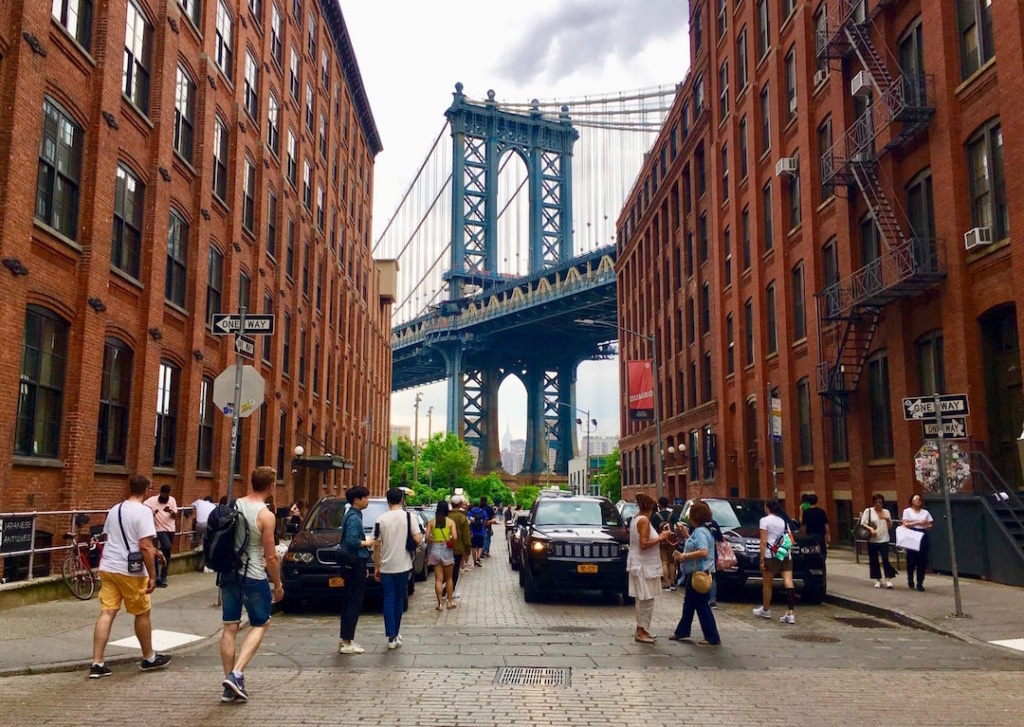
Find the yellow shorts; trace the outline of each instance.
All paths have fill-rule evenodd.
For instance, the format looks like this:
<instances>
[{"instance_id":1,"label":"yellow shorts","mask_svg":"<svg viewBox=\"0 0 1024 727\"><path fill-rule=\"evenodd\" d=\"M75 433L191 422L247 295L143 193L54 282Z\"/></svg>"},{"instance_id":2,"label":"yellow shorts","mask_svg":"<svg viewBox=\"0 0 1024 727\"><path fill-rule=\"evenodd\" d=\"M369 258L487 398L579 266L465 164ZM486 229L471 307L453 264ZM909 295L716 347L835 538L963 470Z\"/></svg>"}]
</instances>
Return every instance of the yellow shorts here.
<instances>
[{"instance_id":1,"label":"yellow shorts","mask_svg":"<svg viewBox=\"0 0 1024 727\"><path fill-rule=\"evenodd\" d=\"M147 612L151 609L150 598L146 591L148 576L134 576L100 571L101 580L100 601L102 610L119 610L123 601L127 613L133 615L139 615Z\"/></svg>"}]
</instances>

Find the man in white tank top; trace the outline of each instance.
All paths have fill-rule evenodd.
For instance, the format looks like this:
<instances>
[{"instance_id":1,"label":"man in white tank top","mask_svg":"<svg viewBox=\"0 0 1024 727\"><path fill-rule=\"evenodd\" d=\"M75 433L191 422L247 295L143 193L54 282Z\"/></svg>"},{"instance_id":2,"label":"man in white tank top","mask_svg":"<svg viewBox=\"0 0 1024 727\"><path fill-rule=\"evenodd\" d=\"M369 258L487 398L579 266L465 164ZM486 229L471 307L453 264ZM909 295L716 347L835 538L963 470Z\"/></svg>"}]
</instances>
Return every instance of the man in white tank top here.
<instances>
[{"instance_id":1,"label":"man in white tank top","mask_svg":"<svg viewBox=\"0 0 1024 727\"><path fill-rule=\"evenodd\" d=\"M224 702L249 701L242 671L258 650L269 626L272 603L280 601L284 595L274 537L276 522L274 515L266 506L276 479L274 468L262 466L256 468L251 475L251 488L247 495L235 501L236 506L245 518L249 528L249 541L246 554L246 567L242 581L221 586L223 628L220 648L225 675L222 698ZM235 651L236 641L243 605L249 617L250 628L236 657Z\"/></svg>"}]
</instances>

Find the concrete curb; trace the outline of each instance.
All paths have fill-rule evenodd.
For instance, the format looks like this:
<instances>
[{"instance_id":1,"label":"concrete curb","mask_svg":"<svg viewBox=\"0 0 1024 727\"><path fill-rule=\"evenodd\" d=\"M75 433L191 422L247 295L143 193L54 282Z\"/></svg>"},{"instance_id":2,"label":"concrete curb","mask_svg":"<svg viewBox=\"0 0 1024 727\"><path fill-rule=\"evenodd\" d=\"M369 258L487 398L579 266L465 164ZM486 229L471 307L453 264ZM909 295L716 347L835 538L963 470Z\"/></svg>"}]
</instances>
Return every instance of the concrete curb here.
<instances>
[{"instance_id":1,"label":"concrete curb","mask_svg":"<svg viewBox=\"0 0 1024 727\"><path fill-rule=\"evenodd\" d=\"M971 637L949 628L938 625L925 618L897 609L883 607L854 598L829 593L824 598L825 602L851 610L892 621L899 624L952 638L966 643L981 644L992 646L988 642Z\"/></svg>"}]
</instances>

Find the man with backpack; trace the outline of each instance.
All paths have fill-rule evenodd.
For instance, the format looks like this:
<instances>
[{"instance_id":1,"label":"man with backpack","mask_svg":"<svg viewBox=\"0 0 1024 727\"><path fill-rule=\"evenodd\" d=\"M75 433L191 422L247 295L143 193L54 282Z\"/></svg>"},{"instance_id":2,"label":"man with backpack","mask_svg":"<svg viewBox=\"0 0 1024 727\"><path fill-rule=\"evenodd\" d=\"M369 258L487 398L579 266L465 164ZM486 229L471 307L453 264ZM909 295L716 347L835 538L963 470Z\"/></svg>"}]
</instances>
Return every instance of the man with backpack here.
<instances>
[{"instance_id":1,"label":"man with backpack","mask_svg":"<svg viewBox=\"0 0 1024 727\"><path fill-rule=\"evenodd\" d=\"M220 649L224 673L222 702L244 702L249 700L243 673L246 666L256 653L269 627L272 603L282 600L284 593L274 538L276 519L267 506L277 476L272 467L262 466L252 471L250 492L230 505L218 506L208 519L207 539L203 546L208 566L218 573L217 581L221 591L223 628ZM243 605L248 615L250 627L236 656L236 641Z\"/></svg>"},{"instance_id":2,"label":"man with backpack","mask_svg":"<svg viewBox=\"0 0 1024 727\"><path fill-rule=\"evenodd\" d=\"M400 628L408 584L413 566L413 559L419 544L423 542L422 523L419 517L415 517L403 507L405 494L401 488L390 488L386 494L389 510L379 516L376 523L377 543L373 551L375 564L374 581L381 583L383 596L383 612L388 649L392 650L401 647Z\"/></svg>"},{"instance_id":3,"label":"man with backpack","mask_svg":"<svg viewBox=\"0 0 1024 727\"><path fill-rule=\"evenodd\" d=\"M471 509L467 514L470 524L471 542L475 567L482 567L482 560L485 543L485 535L487 518L487 514L484 508L479 504Z\"/></svg>"}]
</instances>

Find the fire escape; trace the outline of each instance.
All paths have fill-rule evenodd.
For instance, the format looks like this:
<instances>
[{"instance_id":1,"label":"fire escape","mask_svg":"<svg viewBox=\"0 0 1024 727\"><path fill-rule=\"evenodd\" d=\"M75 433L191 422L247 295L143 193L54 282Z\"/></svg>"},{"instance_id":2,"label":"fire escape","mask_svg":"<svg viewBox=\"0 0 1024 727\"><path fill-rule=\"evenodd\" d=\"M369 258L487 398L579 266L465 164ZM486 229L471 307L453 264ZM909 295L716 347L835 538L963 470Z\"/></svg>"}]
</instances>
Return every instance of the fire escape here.
<instances>
[{"instance_id":1,"label":"fire escape","mask_svg":"<svg viewBox=\"0 0 1024 727\"><path fill-rule=\"evenodd\" d=\"M931 79L924 74L902 73L894 78L888 68L900 69L896 58L883 45L884 59L871 40L874 16L899 0L879 0L868 14L865 0L835 0L835 12L828 15L829 28L816 32L817 58L845 61L854 54L863 68L851 78L850 92L861 100L861 112L853 125L820 157L822 185L857 187L863 194L880 239L880 255L846 278L828 282L825 288L816 295L820 358L817 368L817 389L827 416L842 416L848 409L850 396L856 392L884 306L911 297L936 286L945 274L944 255L938 240L916 237L901 207L887 190L889 186L878 165L879 154L899 149L927 128L935 107L929 93ZM876 151L876 141L885 140L881 151Z\"/></svg>"}]
</instances>

